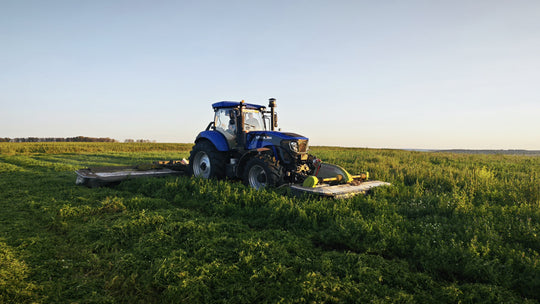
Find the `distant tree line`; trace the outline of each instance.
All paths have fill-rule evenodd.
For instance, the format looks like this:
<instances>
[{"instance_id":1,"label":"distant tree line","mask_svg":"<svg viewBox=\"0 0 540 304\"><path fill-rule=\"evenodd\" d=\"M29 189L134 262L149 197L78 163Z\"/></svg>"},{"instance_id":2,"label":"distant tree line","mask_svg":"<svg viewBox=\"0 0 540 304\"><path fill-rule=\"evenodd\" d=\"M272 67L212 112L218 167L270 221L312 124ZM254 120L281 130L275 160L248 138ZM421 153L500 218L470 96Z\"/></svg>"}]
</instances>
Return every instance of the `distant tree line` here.
<instances>
[{"instance_id":1,"label":"distant tree line","mask_svg":"<svg viewBox=\"0 0 540 304\"><path fill-rule=\"evenodd\" d=\"M157 142L155 140L139 139L136 140L132 139L126 139L125 138L124 143L153 143Z\"/></svg>"},{"instance_id":2,"label":"distant tree line","mask_svg":"<svg viewBox=\"0 0 540 304\"><path fill-rule=\"evenodd\" d=\"M117 140L106 137L107 138L100 138L81 136L75 136L77 137L59 138L54 137L40 138L36 137L16 138L0 138L0 142L118 142Z\"/></svg>"},{"instance_id":3,"label":"distant tree line","mask_svg":"<svg viewBox=\"0 0 540 304\"><path fill-rule=\"evenodd\" d=\"M36 137L16 138L0 137L0 142L14 142L18 143L29 142L113 142L111 143L119 142L118 140L106 137L107 138L101 138L81 136L75 136L77 137L59 138L54 137L40 138ZM123 141L126 143L155 143L155 140L139 139L127 139Z\"/></svg>"}]
</instances>

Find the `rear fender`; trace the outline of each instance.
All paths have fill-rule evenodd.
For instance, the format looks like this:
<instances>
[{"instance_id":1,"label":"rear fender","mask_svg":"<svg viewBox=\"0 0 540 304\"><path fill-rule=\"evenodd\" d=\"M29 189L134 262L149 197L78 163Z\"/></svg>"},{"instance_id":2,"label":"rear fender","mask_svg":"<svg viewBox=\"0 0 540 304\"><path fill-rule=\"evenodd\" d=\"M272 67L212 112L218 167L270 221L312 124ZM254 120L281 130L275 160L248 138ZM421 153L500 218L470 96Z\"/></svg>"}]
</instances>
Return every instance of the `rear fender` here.
<instances>
[{"instance_id":1,"label":"rear fender","mask_svg":"<svg viewBox=\"0 0 540 304\"><path fill-rule=\"evenodd\" d=\"M207 140L211 142L216 148L217 150L222 152L226 152L230 151L230 149L226 139L222 134L216 131L204 131L200 133L199 134L194 142L197 143L202 140Z\"/></svg>"}]
</instances>

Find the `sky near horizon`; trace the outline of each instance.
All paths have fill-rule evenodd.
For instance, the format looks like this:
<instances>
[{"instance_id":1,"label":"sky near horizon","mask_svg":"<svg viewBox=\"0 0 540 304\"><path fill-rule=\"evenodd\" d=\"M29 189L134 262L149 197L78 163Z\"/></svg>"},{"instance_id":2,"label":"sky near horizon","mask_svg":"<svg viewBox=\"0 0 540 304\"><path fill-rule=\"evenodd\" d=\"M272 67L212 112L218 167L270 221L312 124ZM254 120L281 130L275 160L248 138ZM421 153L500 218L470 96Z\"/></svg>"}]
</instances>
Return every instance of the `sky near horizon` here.
<instances>
[{"instance_id":1,"label":"sky near horizon","mask_svg":"<svg viewBox=\"0 0 540 304\"><path fill-rule=\"evenodd\" d=\"M0 137L69 137L80 136L141 139L188 143L213 120L212 103L225 100L264 104L272 97L277 99L280 129L308 136L312 145L382 148L451 149L521 149L540 150L540 1L483 1L382 1L338 0L210 1L0 0Z\"/></svg>"}]
</instances>

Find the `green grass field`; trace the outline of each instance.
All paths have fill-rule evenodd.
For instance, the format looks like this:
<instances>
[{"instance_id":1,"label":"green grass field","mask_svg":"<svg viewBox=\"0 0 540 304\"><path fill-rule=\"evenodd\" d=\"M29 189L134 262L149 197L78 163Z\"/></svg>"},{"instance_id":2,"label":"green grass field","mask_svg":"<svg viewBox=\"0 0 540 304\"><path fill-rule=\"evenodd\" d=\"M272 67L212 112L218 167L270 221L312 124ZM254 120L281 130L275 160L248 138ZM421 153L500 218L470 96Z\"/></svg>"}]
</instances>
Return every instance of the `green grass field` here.
<instances>
[{"instance_id":1,"label":"green grass field","mask_svg":"<svg viewBox=\"0 0 540 304\"><path fill-rule=\"evenodd\" d=\"M75 185L75 170L83 167L133 164L156 160L188 158L191 146L187 144L52 143L0 143L0 303L361 303L540 303L540 157L409 152L405 151L314 147L310 151L327 162L341 165L353 173L368 170L373 179L391 182L394 186L376 189L373 194L345 200L331 200L287 196L282 189L253 191L240 183L179 177L131 180L114 187L91 189Z\"/></svg>"}]
</instances>

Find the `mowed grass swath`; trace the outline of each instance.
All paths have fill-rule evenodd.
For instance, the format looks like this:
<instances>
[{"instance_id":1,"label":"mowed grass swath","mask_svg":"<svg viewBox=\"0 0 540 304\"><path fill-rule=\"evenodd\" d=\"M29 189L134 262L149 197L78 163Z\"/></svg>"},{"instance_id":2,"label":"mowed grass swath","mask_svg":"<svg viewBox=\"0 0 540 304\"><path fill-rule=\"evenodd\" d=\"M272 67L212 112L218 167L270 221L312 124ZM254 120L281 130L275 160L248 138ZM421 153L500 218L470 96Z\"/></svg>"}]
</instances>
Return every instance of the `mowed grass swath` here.
<instances>
[{"instance_id":1,"label":"mowed grass swath","mask_svg":"<svg viewBox=\"0 0 540 304\"><path fill-rule=\"evenodd\" d=\"M391 187L377 188L372 194L343 200L332 200L289 196L280 189L256 191L234 180L208 180L185 177L152 178L126 181L115 187L91 189L74 185L75 169L92 166L126 165L164 159L180 159L188 156L192 145L166 144L1 143L0 151L0 302L29 303L89 302L106 303L255 303L260 302L311 303L352 302L471 303L538 303L540 299L540 158L528 156L476 155L326 147L313 147L310 153L353 172L369 171L371 177L393 183Z\"/></svg>"}]
</instances>

